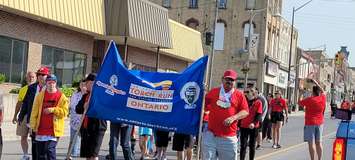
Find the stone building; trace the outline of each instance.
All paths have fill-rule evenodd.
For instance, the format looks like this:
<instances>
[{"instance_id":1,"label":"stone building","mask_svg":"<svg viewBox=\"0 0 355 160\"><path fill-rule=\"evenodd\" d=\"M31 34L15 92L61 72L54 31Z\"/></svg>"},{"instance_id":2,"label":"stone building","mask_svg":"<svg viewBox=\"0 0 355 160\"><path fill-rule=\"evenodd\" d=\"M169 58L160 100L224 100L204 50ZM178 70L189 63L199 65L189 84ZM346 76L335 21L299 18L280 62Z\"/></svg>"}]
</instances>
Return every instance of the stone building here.
<instances>
[{"instance_id":1,"label":"stone building","mask_svg":"<svg viewBox=\"0 0 355 160\"><path fill-rule=\"evenodd\" d=\"M265 93L277 90L282 90L284 94L287 86L288 72L288 57L290 48L291 30L291 25L285 19L281 17L282 4L282 0L256 0L256 9L266 9L255 16L251 30L253 35L257 35L259 40L253 52L257 53L255 57L251 57L248 79L248 84L255 84ZM248 57L246 53L249 27L250 12L246 10L245 0L218 0L218 14L216 27L215 56L213 63L212 80L212 86L218 86L224 70L228 68L235 69L238 73L237 88L243 88L244 84L244 76L242 69ZM213 27L215 16L216 0L149 0L168 9L170 18L197 30L201 32L203 41L206 41L206 32L213 32ZM298 34L295 29L293 39L292 55L295 56ZM204 44L204 54L211 54L211 45ZM294 87L293 83L291 83L290 87ZM292 74L293 80L295 74Z\"/></svg>"}]
</instances>

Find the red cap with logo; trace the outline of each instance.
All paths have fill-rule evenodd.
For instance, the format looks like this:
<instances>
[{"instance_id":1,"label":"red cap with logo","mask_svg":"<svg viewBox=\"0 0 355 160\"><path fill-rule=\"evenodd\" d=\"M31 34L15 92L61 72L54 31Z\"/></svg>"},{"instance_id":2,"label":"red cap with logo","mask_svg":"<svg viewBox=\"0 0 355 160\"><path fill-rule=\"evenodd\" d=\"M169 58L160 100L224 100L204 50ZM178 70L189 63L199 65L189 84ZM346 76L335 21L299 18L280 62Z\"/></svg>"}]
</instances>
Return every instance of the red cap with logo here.
<instances>
[{"instance_id":1,"label":"red cap with logo","mask_svg":"<svg viewBox=\"0 0 355 160\"><path fill-rule=\"evenodd\" d=\"M230 69L229 69L225 71L224 74L223 78L230 78L234 80L238 79L237 78L237 74L234 70Z\"/></svg>"},{"instance_id":2,"label":"red cap with logo","mask_svg":"<svg viewBox=\"0 0 355 160\"><path fill-rule=\"evenodd\" d=\"M49 75L50 71L47 67L40 67L42 68L38 69L36 73L39 74Z\"/></svg>"}]
</instances>

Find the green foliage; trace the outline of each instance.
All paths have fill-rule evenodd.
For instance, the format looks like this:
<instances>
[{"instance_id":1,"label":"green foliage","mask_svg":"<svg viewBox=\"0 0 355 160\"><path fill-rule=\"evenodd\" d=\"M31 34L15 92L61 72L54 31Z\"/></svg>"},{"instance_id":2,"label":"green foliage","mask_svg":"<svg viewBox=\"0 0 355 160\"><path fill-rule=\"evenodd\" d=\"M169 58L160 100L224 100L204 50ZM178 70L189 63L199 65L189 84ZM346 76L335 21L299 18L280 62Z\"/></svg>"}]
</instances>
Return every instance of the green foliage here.
<instances>
[{"instance_id":1,"label":"green foliage","mask_svg":"<svg viewBox=\"0 0 355 160\"><path fill-rule=\"evenodd\" d=\"M66 97L71 97L75 90L75 88L65 86L64 84L61 89L61 92L65 94Z\"/></svg>"},{"instance_id":2,"label":"green foliage","mask_svg":"<svg viewBox=\"0 0 355 160\"><path fill-rule=\"evenodd\" d=\"M5 74L0 73L0 84L4 83L6 79L6 78Z\"/></svg>"},{"instance_id":3,"label":"green foliage","mask_svg":"<svg viewBox=\"0 0 355 160\"><path fill-rule=\"evenodd\" d=\"M14 94L19 94L20 88L15 88L13 89L12 89L8 92Z\"/></svg>"}]
</instances>

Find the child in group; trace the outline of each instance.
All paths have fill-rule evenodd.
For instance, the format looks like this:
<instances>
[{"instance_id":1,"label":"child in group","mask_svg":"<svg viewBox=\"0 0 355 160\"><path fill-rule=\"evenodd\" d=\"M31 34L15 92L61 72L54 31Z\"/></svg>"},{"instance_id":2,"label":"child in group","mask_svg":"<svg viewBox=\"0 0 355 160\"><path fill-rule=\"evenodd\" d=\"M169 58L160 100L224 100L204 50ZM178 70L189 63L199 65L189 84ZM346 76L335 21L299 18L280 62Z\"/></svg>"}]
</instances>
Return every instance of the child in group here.
<instances>
[{"instance_id":1,"label":"child in group","mask_svg":"<svg viewBox=\"0 0 355 160\"><path fill-rule=\"evenodd\" d=\"M140 159L142 160L147 159L149 158L148 141L152 135L152 129L144 127L139 127L139 136L140 136L139 140L139 144L141 152L141 157Z\"/></svg>"}]
</instances>

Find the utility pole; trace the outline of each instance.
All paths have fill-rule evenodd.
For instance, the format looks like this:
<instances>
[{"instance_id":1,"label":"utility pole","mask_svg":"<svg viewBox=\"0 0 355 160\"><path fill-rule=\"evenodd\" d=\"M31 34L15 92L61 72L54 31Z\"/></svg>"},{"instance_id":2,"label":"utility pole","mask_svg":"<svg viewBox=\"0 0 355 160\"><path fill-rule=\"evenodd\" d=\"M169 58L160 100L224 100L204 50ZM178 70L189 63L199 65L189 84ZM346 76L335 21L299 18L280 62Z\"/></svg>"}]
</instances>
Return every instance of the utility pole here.
<instances>
[{"instance_id":1,"label":"utility pole","mask_svg":"<svg viewBox=\"0 0 355 160\"><path fill-rule=\"evenodd\" d=\"M209 73L208 77L209 81L208 85L208 89L209 91L212 87L211 88L213 77L212 79L213 65L215 51L215 47L214 46L215 42L216 26L218 19L218 13L219 9L218 4L219 4L219 0L216 0L215 11L215 17L213 25L213 32L212 36L213 35L211 54L209 57L209 68L208 73Z\"/></svg>"}]
</instances>

